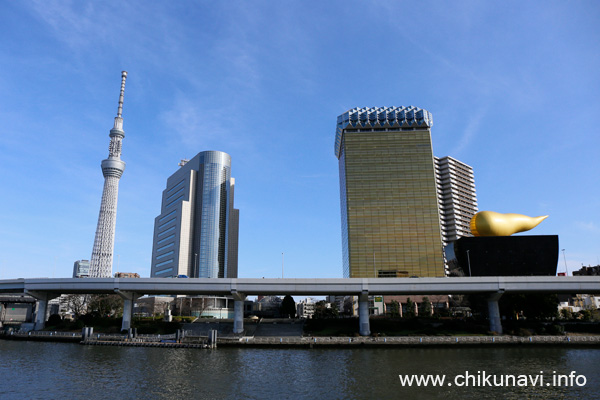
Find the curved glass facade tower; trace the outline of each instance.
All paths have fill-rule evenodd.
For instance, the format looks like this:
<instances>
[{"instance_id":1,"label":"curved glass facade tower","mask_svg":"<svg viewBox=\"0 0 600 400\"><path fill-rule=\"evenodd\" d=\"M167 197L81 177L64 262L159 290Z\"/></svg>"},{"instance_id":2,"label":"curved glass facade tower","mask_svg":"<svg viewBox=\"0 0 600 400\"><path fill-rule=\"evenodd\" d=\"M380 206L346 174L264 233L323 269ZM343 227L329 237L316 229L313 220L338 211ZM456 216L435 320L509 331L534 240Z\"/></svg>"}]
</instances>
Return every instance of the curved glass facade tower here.
<instances>
[{"instance_id":1,"label":"curved glass facade tower","mask_svg":"<svg viewBox=\"0 0 600 400\"><path fill-rule=\"evenodd\" d=\"M171 277L183 274L190 277L211 278L237 277L237 247L239 210L233 209L234 180L231 176L231 158L228 154L218 151L207 151L197 154L193 159L181 163L181 168L167 179L167 186L163 193L161 213L155 220L151 273L151 277Z\"/></svg>"}]
</instances>

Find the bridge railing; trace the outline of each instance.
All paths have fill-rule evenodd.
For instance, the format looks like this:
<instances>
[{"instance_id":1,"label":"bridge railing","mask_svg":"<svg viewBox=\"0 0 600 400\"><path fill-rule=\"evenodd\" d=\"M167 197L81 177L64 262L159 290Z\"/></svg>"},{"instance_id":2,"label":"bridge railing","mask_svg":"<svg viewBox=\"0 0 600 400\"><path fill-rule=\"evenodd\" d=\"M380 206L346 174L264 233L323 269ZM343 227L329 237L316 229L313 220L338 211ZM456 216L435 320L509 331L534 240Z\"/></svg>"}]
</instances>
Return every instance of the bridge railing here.
<instances>
[{"instance_id":1,"label":"bridge railing","mask_svg":"<svg viewBox=\"0 0 600 400\"><path fill-rule=\"evenodd\" d=\"M135 337L137 338L145 340L143 341L154 342L159 342L162 340L175 340L176 338L176 334L139 334Z\"/></svg>"},{"instance_id":2,"label":"bridge railing","mask_svg":"<svg viewBox=\"0 0 600 400\"><path fill-rule=\"evenodd\" d=\"M80 337L81 333L70 332L50 331L18 331L17 333L21 335L22 335L26 334L27 336L38 337L47 337L51 336L58 337Z\"/></svg>"},{"instance_id":3,"label":"bridge railing","mask_svg":"<svg viewBox=\"0 0 600 400\"><path fill-rule=\"evenodd\" d=\"M525 344L529 343L536 344L556 344L570 342L581 344L600 344L600 336L533 336L529 337L513 336L425 336L421 337L415 336L407 336L405 337L244 337L237 339L240 343L257 344L291 344L298 345L303 344L326 345L370 344L373 345L396 344L405 345L437 345L470 344Z\"/></svg>"}]
</instances>

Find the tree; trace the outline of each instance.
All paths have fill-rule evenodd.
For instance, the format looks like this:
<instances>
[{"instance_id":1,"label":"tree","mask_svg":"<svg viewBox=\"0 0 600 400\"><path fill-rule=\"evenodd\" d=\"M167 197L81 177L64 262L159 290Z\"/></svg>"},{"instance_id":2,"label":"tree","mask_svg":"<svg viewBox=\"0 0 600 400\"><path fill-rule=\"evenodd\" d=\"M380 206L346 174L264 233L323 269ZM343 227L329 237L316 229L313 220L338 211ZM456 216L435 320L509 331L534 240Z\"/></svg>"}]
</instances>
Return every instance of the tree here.
<instances>
[{"instance_id":1,"label":"tree","mask_svg":"<svg viewBox=\"0 0 600 400\"><path fill-rule=\"evenodd\" d=\"M389 302L389 313L391 317L399 317L400 313L400 308L399 304L396 300L392 300L390 304Z\"/></svg>"},{"instance_id":2,"label":"tree","mask_svg":"<svg viewBox=\"0 0 600 400\"><path fill-rule=\"evenodd\" d=\"M448 309L448 302L449 300L448 295L430 295L429 297L433 310L434 314L438 314L442 313L447 314L449 313ZM457 297L456 295L453 297Z\"/></svg>"},{"instance_id":3,"label":"tree","mask_svg":"<svg viewBox=\"0 0 600 400\"><path fill-rule=\"evenodd\" d=\"M565 308L564 308L560 310L560 318L566 320L570 320L573 318L572 313L569 309Z\"/></svg>"},{"instance_id":4,"label":"tree","mask_svg":"<svg viewBox=\"0 0 600 400\"><path fill-rule=\"evenodd\" d=\"M542 294L530 293L522 294L510 293L504 295L500 298L499 305L501 314L510 317L514 317L522 313L526 318L530 319L543 320L556 317L559 303L557 295L553 294Z\"/></svg>"},{"instance_id":5,"label":"tree","mask_svg":"<svg viewBox=\"0 0 600 400\"><path fill-rule=\"evenodd\" d=\"M173 314L181 316L196 316L201 319L203 312L213 306L215 310L221 307L218 303L219 298L204 296L198 297L178 297L173 303Z\"/></svg>"},{"instance_id":6,"label":"tree","mask_svg":"<svg viewBox=\"0 0 600 400\"><path fill-rule=\"evenodd\" d=\"M290 295L286 295L283 300L281 305L281 309L280 311L282 316L286 316L289 318L295 318L296 314L296 304L292 296Z\"/></svg>"},{"instance_id":7,"label":"tree","mask_svg":"<svg viewBox=\"0 0 600 400\"><path fill-rule=\"evenodd\" d=\"M339 312L338 305L335 303L331 303L329 310L330 315L334 318L338 318L339 314Z\"/></svg>"},{"instance_id":8,"label":"tree","mask_svg":"<svg viewBox=\"0 0 600 400\"><path fill-rule=\"evenodd\" d=\"M209 304L210 304L207 297L203 296L202 297L194 298L190 298L190 315L197 315L199 319L200 318L205 310L209 308Z\"/></svg>"},{"instance_id":9,"label":"tree","mask_svg":"<svg viewBox=\"0 0 600 400\"><path fill-rule=\"evenodd\" d=\"M122 313L123 309L123 299L119 295L113 294L99 294L95 295L91 295L90 303L89 307L91 311L96 313L102 317L112 316L119 313Z\"/></svg>"},{"instance_id":10,"label":"tree","mask_svg":"<svg viewBox=\"0 0 600 400\"><path fill-rule=\"evenodd\" d=\"M315 303L315 311L313 317L318 319L331 318L337 318L339 314L339 311L336 304L328 304L326 301L322 300Z\"/></svg>"},{"instance_id":11,"label":"tree","mask_svg":"<svg viewBox=\"0 0 600 400\"><path fill-rule=\"evenodd\" d=\"M420 310L420 315L425 316L423 317L428 317L432 315L432 306L430 301L428 297L423 297L422 300Z\"/></svg>"},{"instance_id":12,"label":"tree","mask_svg":"<svg viewBox=\"0 0 600 400\"><path fill-rule=\"evenodd\" d=\"M590 321L592 316L592 314L590 310L581 310L580 309L578 318L584 321Z\"/></svg>"},{"instance_id":13,"label":"tree","mask_svg":"<svg viewBox=\"0 0 600 400\"><path fill-rule=\"evenodd\" d=\"M59 325L62 321L62 319L60 315L56 314L52 314L48 319L47 324L49 326L55 326Z\"/></svg>"},{"instance_id":14,"label":"tree","mask_svg":"<svg viewBox=\"0 0 600 400\"><path fill-rule=\"evenodd\" d=\"M406 312L402 314L409 318L411 318L415 316L415 306L414 302L411 301L410 297L408 297L406 303Z\"/></svg>"},{"instance_id":15,"label":"tree","mask_svg":"<svg viewBox=\"0 0 600 400\"><path fill-rule=\"evenodd\" d=\"M67 295L67 302L69 309L74 315L75 319L77 319L88 312L89 302L89 295L69 294L71 295Z\"/></svg>"}]
</instances>

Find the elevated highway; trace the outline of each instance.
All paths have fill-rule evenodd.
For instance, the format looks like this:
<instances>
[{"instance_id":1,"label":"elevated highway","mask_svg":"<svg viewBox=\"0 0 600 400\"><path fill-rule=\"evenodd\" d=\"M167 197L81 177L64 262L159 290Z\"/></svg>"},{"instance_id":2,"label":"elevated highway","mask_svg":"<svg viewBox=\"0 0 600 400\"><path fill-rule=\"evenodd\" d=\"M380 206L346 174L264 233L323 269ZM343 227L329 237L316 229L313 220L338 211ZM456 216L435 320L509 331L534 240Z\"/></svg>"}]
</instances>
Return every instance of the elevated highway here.
<instances>
[{"instance_id":1,"label":"elevated highway","mask_svg":"<svg viewBox=\"0 0 600 400\"><path fill-rule=\"evenodd\" d=\"M125 299L123 322L123 329L130 328L133 300L144 295L163 294L198 295L230 295L234 297L235 303L234 332L239 333L243 331L243 302L248 295L348 295L359 296L359 314L361 335L370 335L368 317L368 295L456 294L469 294L474 293L487 294L490 314L490 330L502 333L498 308L498 300L503 293L571 293L600 294L600 276L559 277L549 276L513 276L511 277L463 277L441 278L361 278L339 279L266 279L234 278L209 279L193 278L35 278L0 280L0 293L26 293L38 299L39 311L36 320L36 329L43 329L47 301L63 294L98 294L117 293Z\"/></svg>"},{"instance_id":2,"label":"elevated highway","mask_svg":"<svg viewBox=\"0 0 600 400\"><path fill-rule=\"evenodd\" d=\"M210 295L229 295L239 292L248 295L355 295L363 293L383 295L494 293L500 291L507 293L529 293L533 292L550 293L600 293L600 276L555 277L551 276L524 276L520 277L462 277L440 278L361 278L339 279L297 279L293 278L281 279L223 278L217 279L187 278L34 278L0 280L0 293L23 293L37 291L55 294L88 294L113 293L117 291L133 292L142 295L163 294Z\"/></svg>"}]
</instances>

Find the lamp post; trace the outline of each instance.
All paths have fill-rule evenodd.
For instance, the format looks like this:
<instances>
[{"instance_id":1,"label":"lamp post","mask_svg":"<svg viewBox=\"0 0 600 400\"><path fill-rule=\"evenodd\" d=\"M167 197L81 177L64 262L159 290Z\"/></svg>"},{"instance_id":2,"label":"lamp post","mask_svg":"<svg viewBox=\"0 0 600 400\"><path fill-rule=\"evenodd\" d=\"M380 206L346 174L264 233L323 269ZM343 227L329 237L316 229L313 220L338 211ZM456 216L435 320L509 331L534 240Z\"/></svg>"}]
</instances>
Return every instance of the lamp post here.
<instances>
[{"instance_id":1,"label":"lamp post","mask_svg":"<svg viewBox=\"0 0 600 400\"><path fill-rule=\"evenodd\" d=\"M197 270L197 261L198 255L196 252L194 255L194 270L192 272L192 277L199 277L199 274Z\"/></svg>"},{"instance_id":2,"label":"lamp post","mask_svg":"<svg viewBox=\"0 0 600 400\"><path fill-rule=\"evenodd\" d=\"M468 266L469 270L469 274L470 278L472 276L471 272L470 257L470 253L469 255L470 250L467 250Z\"/></svg>"}]
</instances>

